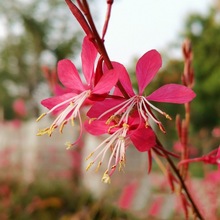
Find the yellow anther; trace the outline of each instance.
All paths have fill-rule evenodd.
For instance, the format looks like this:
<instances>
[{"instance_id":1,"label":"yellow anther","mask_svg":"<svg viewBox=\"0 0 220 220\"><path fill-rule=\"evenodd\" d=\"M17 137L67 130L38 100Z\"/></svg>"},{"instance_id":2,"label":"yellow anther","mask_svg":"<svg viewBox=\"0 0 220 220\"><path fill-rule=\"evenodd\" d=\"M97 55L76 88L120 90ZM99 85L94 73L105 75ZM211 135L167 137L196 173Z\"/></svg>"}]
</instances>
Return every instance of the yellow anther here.
<instances>
[{"instance_id":1,"label":"yellow anther","mask_svg":"<svg viewBox=\"0 0 220 220\"><path fill-rule=\"evenodd\" d=\"M165 119L172 120L172 119L169 115L164 112L163 111L163 115L167 118Z\"/></svg>"},{"instance_id":2,"label":"yellow anther","mask_svg":"<svg viewBox=\"0 0 220 220\"><path fill-rule=\"evenodd\" d=\"M118 139L124 141L125 139L125 137L121 135L122 136L118 136Z\"/></svg>"},{"instance_id":3,"label":"yellow anther","mask_svg":"<svg viewBox=\"0 0 220 220\"><path fill-rule=\"evenodd\" d=\"M108 132L109 134L111 129L119 126L117 123L116 125L110 126L108 130Z\"/></svg>"},{"instance_id":4,"label":"yellow anther","mask_svg":"<svg viewBox=\"0 0 220 220\"><path fill-rule=\"evenodd\" d=\"M119 115L115 115L113 119L115 122L115 123L119 123L121 116Z\"/></svg>"},{"instance_id":5,"label":"yellow anther","mask_svg":"<svg viewBox=\"0 0 220 220\"><path fill-rule=\"evenodd\" d=\"M116 168L116 165L113 165L111 168L112 170Z\"/></svg>"},{"instance_id":6,"label":"yellow anther","mask_svg":"<svg viewBox=\"0 0 220 220\"><path fill-rule=\"evenodd\" d=\"M89 156L85 159L86 161L91 158L94 153L95 152L93 152L89 154Z\"/></svg>"},{"instance_id":7,"label":"yellow anther","mask_svg":"<svg viewBox=\"0 0 220 220\"><path fill-rule=\"evenodd\" d=\"M64 127L67 122L67 120L64 120L61 125L59 130L60 132L61 134L62 132Z\"/></svg>"},{"instance_id":8,"label":"yellow anther","mask_svg":"<svg viewBox=\"0 0 220 220\"><path fill-rule=\"evenodd\" d=\"M90 124L95 120L98 118L92 118L90 119L89 120L89 124Z\"/></svg>"},{"instance_id":9,"label":"yellow anther","mask_svg":"<svg viewBox=\"0 0 220 220\"><path fill-rule=\"evenodd\" d=\"M111 182L110 176L108 175L108 171L107 171L103 174L102 181L102 182L110 184Z\"/></svg>"},{"instance_id":10,"label":"yellow anther","mask_svg":"<svg viewBox=\"0 0 220 220\"><path fill-rule=\"evenodd\" d=\"M125 123L123 123L123 128L129 128L129 125Z\"/></svg>"},{"instance_id":11,"label":"yellow anther","mask_svg":"<svg viewBox=\"0 0 220 220\"><path fill-rule=\"evenodd\" d=\"M41 136L47 133L48 133L49 129L50 128L46 128L44 129L38 130L37 136Z\"/></svg>"},{"instance_id":12,"label":"yellow anther","mask_svg":"<svg viewBox=\"0 0 220 220\"><path fill-rule=\"evenodd\" d=\"M87 172L90 168L94 163L95 162L90 162L88 166L87 165L86 170Z\"/></svg>"},{"instance_id":13,"label":"yellow anther","mask_svg":"<svg viewBox=\"0 0 220 220\"><path fill-rule=\"evenodd\" d=\"M101 160L98 164L96 169L95 172L98 172L100 167L102 164Z\"/></svg>"},{"instance_id":14,"label":"yellow anther","mask_svg":"<svg viewBox=\"0 0 220 220\"><path fill-rule=\"evenodd\" d=\"M66 150L68 150L73 146L70 142L66 142L66 144L65 142Z\"/></svg>"},{"instance_id":15,"label":"yellow anther","mask_svg":"<svg viewBox=\"0 0 220 220\"><path fill-rule=\"evenodd\" d=\"M71 125L74 126L74 117L72 117L71 120Z\"/></svg>"},{"instance_id":16,"label":"yellow anther","mask_svg":"<svg viewBox=\"0 0 220 220\"><path fill-rule=\"evenodd\" d=\"M37 122L42 119L46 114L47 116L47 113L44 113L40 115L36 120L36 122Z\"/></svg>"},{"instance_id":17,"label":"yellow anther","mask_svg":"<svg viewBox=\"0 0 220 220\"><path fill-rule=\"evenodd\" d=\"M124 169L123 169L125 166L125 158L124 155L119 163L119 171L124 171Z\"/></svg>"},{"instance_id":18,"label":"yellow anther","mask_svg":"<svg viewBox=\"0 0 220 220\"><path fill-rule=\"evenodd\" d=\"M48 130L47 132L49 137L50 136L51 136L53 132L57 126L58 125L52 124Z\"/></svg>"},{"instance_id":19,"label":"yellow anther","mask_svg":"<svg viewBox=\"0 0 220 220\"><path fill-rule=\"evenodd\" d=\"M123 169L125 166L125 162L123 161L124 162L119 162L119 171L123 171L124 173L124 169Z\"/></svg>"},{"instance_id":20,"label":"yellow anther","mask_svg":"<svg viewBox=\"0 0 220 220\"><path fill-rule=\"evenodd\" d=\"M115 117L113 114L111 117L110 115L110 117L106 122L107 125L111 123L111 121L113 121Z\"/></svg>"}]
</instances>

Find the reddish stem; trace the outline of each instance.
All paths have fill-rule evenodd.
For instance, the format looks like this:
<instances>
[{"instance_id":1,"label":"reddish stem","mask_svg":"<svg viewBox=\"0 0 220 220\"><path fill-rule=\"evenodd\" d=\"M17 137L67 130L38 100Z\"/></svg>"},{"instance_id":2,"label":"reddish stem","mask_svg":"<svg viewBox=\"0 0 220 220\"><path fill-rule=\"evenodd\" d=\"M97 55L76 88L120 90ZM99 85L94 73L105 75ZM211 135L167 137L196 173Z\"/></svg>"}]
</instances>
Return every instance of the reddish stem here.
<instances>
[{"instance_id":1,"label":"reddish stem","mask_svg":"<svg viewBox=\"0 0 220 220\"><path fill-rule=\"evenodd\" d=\"M193 162L200 162L204 161L204 158L200 157L202 158L195 158L183 160L177 165L180 166Z\"/></svg>"},{"instance_id":2,"label":"reddish stem","mask_svg":"<svg viewBox=\"0 0 220 220\"><path fill-rule=\"evenodd\" d=\"M112 6L113 4L113 0L107 0L107 6L108 4L107 9L107 11L105 21L103 28L102 35L102 40L104 41L105 36L107 31L110 18Z\"/></svg>"},{"instance_id":3,"label":"reddish stem","mask_svg":"<svg viewBox=\"0 0 220 220\"><path fill-rule=\"evenodd\" d=\"M182 177L179 171L172 160L171 160L170 156L166 153L164 151L164 156L172 169L176 176L176 177L179 181L181 187L184 191L188 199L191 204L194 211L194 212L200 220L204 220L203 216L201 215L199 210L196 205L193 199L190 194L186 185L183 178ZM157 140L157 143L163 150L164 148L158 139Z\"/></svg>"},{"instance_id":4,"label":"reddish stem","mask_svg":"<svg viewBox=\"0 0 220 220\"><path fill-rule=\"evenodd\" d=\"M93 34L89 26L82 13L81 12L71 0L65 0L68 6L72 13L79 23L86 34L88 36L91 38Z\"/></svg>"},{"instance_id":5,"label":"reddish stem","mask_svg":"<svg viewBox=\"0 0 220 220\"><path fill-rule=\"evenodd\" d=\"M93 37L91 39L97 48L100 54L103 58L108 69L113 69L113 67L108 55L103 41L100 37L92 18L90 10L88 4L86 0L81 0L84 2L82 3L85 11L85 15L89 24L91 28L93 33ZM128 94L127 93L120 82L119 80L117 83L117 85L118 87L124 96L124 97L129 98Z\"/></svg>"},{"instance_id":6,"label":"reddish stem","mask_svg":"<svg viewBox=\"0 0 220 220\"><path fill-rule=\"evenodd\" d=\"M189 88L192 88L193 86L193 81L194 75L191 63L192 63L193 54L190 40L186 39L183 44L182 51L183 51L184 61L184 71L182 76L183 82L183 84ZM181 131L182 131L179 138L182 145L182 149L183 149L181 157L182 160L187 160L189 157L188 134L190 122L190 103L187 103L184 105L185 109L185 118L182 122L181 127ZM188 170L188 164L183 164L185 165L180 168L180 172L182 175L183 179L186 179Z\"/></svg>"}]
</instances>

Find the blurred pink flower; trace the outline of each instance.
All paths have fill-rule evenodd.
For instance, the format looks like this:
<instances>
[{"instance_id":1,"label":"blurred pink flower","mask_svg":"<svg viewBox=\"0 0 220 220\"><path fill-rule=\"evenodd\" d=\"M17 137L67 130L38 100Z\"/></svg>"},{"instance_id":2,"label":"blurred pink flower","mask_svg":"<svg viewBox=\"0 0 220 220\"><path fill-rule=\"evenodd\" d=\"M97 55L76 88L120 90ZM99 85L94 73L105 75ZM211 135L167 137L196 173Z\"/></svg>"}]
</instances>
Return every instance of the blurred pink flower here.
<instances>
[{"instance_id":1,"label":"blurred pink flower","mask_svg":"<svg viewBox=\"0 0 220 220\"><path fill-rule=\"evenodd\" d=\"M216 138L220 137L220 127L215 127L212 131L213 138L214 137L218 137Z\"/></svg>"},{"instance_id":2,"label":"blurred pink flower","mask_svg":"<svg viewBox=\"0 0 220 220\"><path fill-rule=\"evenodd\" d=\"M25 117L27 114L27 112L24 100L21 98L16 99L13 103L13 109L16 114L21 117Z\"/></svg>"},{"instance_id":3,"label":"blurred pink flower","mask_svg":"<svg viewBox=\"0 0 220 220\"><path fill-rule=\"evenodd\" d=\"M155 217L159 216L160 212L162 211L164 200L165 199L161 197L157 197L159 198L154 199L150 205L149 211L148 212L149 216L153 216Z\"/></svg>"},{"instance_id":4,"label":"blurred pink flower","mask_svg":"<svg viewBox=\"0 0 220 220\"><path fill-rule=\"evenodd\" d=\"M130 209L128 208L132 207L132 203L134 199L136 191L138 187L138 186L137 182L132 182L130 183L124 187L120 196L118 203L119 207L123 209Z\"/></svg>"}]
</instances>

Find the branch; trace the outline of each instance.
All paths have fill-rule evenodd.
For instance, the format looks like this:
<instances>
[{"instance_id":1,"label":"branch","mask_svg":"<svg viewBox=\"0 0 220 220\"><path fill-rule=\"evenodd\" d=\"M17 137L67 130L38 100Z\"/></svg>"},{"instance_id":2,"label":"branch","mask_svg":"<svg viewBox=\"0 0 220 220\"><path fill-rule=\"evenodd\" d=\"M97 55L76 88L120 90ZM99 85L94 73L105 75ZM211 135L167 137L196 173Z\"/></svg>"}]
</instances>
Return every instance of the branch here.
<instances>
[{"instance_id":1,"label":"branch","mask_svg":"<svg viewBox=\"0 0 220 220\"><path fill-rule=\"evenodd\" d=\"M189 201L190 202L194 212L196 215L200 220L204 220L204 219L199 210L190 194L186 185L183 178L182 177L178 169L175 165L171 158L170 157L167 153L164 153L164 156L172 169L175 174L177 179L178 179L182 190L184 190L185 193ZM158 139L157 140L157 143L163 150L164 148Z\"/></svg>"}]
</instances>

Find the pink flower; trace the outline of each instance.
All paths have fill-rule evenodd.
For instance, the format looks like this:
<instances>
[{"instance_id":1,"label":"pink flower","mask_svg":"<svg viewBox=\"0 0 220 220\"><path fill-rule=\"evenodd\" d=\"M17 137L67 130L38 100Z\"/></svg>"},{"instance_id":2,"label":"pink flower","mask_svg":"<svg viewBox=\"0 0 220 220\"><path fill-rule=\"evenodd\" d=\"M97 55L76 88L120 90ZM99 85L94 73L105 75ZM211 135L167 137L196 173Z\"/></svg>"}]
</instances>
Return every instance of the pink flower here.
<instances>
[{"instance_id":1,"label":"pink flower","mask_svg":"<svg viewBox=\"0 0 220 220\"><path fill-rule=\"evenodd\" d=\"M125 167L126 150L131 143L136 147L138 151L142 152L144 151L148 151L156 145L156 137L153 131L150 127L146 127L145 124L138 121L134 118L130 117L126 123L117 124L117 121L110 121L106 125L106 121L97 120L90 122L85 122L85 127L88 132L94 135L99 135L107 133L110 134L87 158L87 160L93 157L92 161L88 164L87 171L93 164L97 165L96 171L101 166L109 150L111 151L107 168L103 176L102 181L106 183L110 183L110 178L116 169L119 164L119 171L123 170L124 165Z\"/></svg>"},{"instance_id":2,"label":"pink flower","mask_svg":"<svg viewBox=\"0 0 220 220\"><path fill-rule=\"evenodd\" d=\"M75 66L70 60L66 59L62 60L58 62L58 76L60 81L66 88L68 92L57 96L46 99L41 102L41 103L50 110L46 113L44 113L36 120L38 121L44 116L52 113L58 115L54 121L51 126L41 130L39 130L38 135L49 134L47 135L51 136L54 130L59 127L61 133L65 124L70 120L73 126L75 118L79 118L81 130L80 137L82 132L82 122L80 114L80 110L83 105L88 99L92 97L94 101L94 96L100 96L104 95L109 92L116 83L118 81L117 72L109 70L104 74L102 76L96 84L95 81L95 73L94 69L97 56L97 51L93 44L90 42L88 37L85 37L83 42L82 49L81 57L82 63L82 71L85 78L86 84L83 84L80 75ZM67 144L68 147L72 146L72 144L68 143Z\"/></svg>"},{"instance_id":3,"label":"pink flower","mask_svg":"<svg viewBox=\"0 0 220 220\"><path fill-rule=\"evenodd\" d=\"M218 166L218 170L216 170L212 171L207 174L206 175L206 180L209 182L216 184L220 184L220 163Z\"/></svg>"},{"instance_id":4,"label":"pink flower","mask_svg":"<svg viewBox=\"0 0 220 220\"><path fill-rule=\"evenodd\" d=\"M16 99L13 103L13 108L16 113L20 116L23 117L27 115L27 112L24 100L20 98Z\"/></svg>"},{"instance_id":5,"label":"pink flower","mask_svg":"<svg viewBox=\"0 0 220 220\"><path fill-rule=\"evenodd\" d=\"M124 187L121 194L119 199L118 204L121 209L124 209L129 210L130 207L132 207L132 204L134 200L136 191L137 191L138 187L138 186L137 182L132 181L132 182L125 186Z\"/></svg>"},{"instance_id":6,"label":"pink flower","mask_svg":"<svg viewBox=\"0 0 220 220\"><path fill-rule=\"evenodd\" d=\"M220 136L220 127L215 127L212 131L213 138L214 137L219 138Z\"/></svg>"},{"instance_id":7,"label":"pink flower","mask_svg":"<svg viewBox=\"0 0 220 220\"><path fill-rule=\"evenodd\" d=\"M158 197L154 199L151 203L150 207L148 211L149 216L159 216L160 213L162 209L164 202L164 198L160 197Z\"/></svg>"},{"instance_id":8,"label":"pink flower","mask_svg":"<svg viewBox=\"0 0 220 220\"><path fill-rule=\"evenodd\" d=\"M168 84L161 87L146 97L143 95L144 91L147 86L153 79L160 68L162 64L161 55L155 50L151 50L144 54L138 61L136 67L136 75L138 83L139 91L137 95L133 90L130 78L127 71L123 65L117 62L113 62L114 67L113 72L119 73L119 80L121 84L124 88L126 92L128 97L124 98L118 89L115 90L115 95L118 95L118 98L109 99L99 103L95 103L90 110L87 115L91 118L95 118L100 119L104 118L113 119L120 116L119 124L123 121L126 123L131 112L137 111L140 118L145 121L146 126L150 125L149 119L156 123L163 132L165 132L161 122L158 120L152 111L153 110L163 115L168 119L171 119L170 116L153 105L150 101L172 103L181 104L189 102L195 97L195 93L189 88L182 85L172 84Z\"/></svg>"},{"instance_id":9,"label":"pink flower","mask_svg":"<svg viewBox=\"0 0 220 220\"><path fill-rule=\"evenodd\" d=\"M149 121L149 118L158 125L163 132L164 130L160 121L158 121L152 111L152 109L162 114L167 118L170 119L169 115L163 112L150 103L150 101L156 101L176 103L183 103L191 101L195 96L194 92L190 89L184 86L173 84L166 85L160 88L147 97L143 96L144 89L154 77L162 64L160 55L156 50L151 50L142 56L139 60L136 67L137 78L139 87L139 93L135 94L128 74L125 68L122 64L113 61L113 72L119 73L119 80L127 95L125 98L117 87L112 98L99 102L95 102L87 114L91 119L85 126L86 130L93 135L98 135L106 133L111 135L101 143L88 158L93 157L93 159L89 164L88 169L95 163L97 163L97 170L103 162L108 150L112 150L106 171L103 177L103 182L110 182L110 177L113 173L118 165L120 171L125 164L125 156L126 150L131 142L136 147L138 151L143 152L147 151L149 160L149 170L150 172L152 162L151 149L152 149L161 156L168 154L176 156L162 148L157 144L156 137Z\"/></svg>"}]
</instances>

